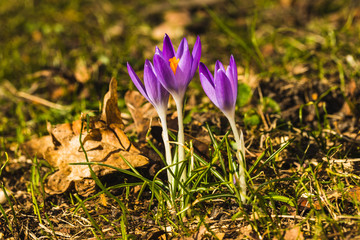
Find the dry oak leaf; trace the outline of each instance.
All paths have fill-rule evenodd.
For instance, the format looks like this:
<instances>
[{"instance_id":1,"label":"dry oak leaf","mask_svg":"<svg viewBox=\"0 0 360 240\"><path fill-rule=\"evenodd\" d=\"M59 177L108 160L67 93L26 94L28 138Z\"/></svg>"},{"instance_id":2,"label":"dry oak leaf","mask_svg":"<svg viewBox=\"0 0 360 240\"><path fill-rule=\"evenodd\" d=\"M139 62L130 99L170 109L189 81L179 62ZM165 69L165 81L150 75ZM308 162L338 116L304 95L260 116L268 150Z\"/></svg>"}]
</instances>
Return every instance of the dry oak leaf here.
<instances>
[{"instance_id":1,"label":"dry oak leaf","mask_svg":"<svg viewBox=\"0 0 360 240\"><path fill-rule=\"evenodd\" d=\"M88 161L101 163L122 169L129 169L129 167L123 159L124 158L134 167L141 167L146 165L150 162L147 157L141 155L140 152L129 140L122 129L123 126L118 108L115 104L116 92L116 80L112 79L110 85L110 91L105 95L104 102L104 110L100 118L92 117L89 122L89 132L85 121L84 125L80 119L71 123L65 123L54 126L48 125L48 129L52 141L49 141L49 136L47 136L29 141L23 145L23 149L32 155L42 156L50 165L58 169L58 171L51 175L48 179L45 189L49 194L59 194L64 192L70 187L71 183L75 183L75 187L79 194L85 196L90 195L95 189L95 184L91 176L90 170L88 165L71 165L71 163L82 163L86 162L86 157L80 143L80 133L81 135L81 142L87 154ZM117 171L112 168L99 165L92 165L93 170L97 176L103 176ZM83 129L80 128L83 124ZM35 144L38 142L42 144Z\"/></svg>"}]
</instances>

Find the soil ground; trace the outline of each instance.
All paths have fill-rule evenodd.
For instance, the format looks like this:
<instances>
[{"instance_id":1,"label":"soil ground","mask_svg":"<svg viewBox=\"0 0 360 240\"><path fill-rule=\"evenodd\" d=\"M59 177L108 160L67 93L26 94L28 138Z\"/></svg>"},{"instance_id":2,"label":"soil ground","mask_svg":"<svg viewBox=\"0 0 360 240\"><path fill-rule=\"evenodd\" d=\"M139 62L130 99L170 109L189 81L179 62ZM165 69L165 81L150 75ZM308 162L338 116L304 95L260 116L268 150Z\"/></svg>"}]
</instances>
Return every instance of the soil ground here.
<instances>
[{"instance_id":1,"label":"soil ground","mask_svg":"<svg viewBox=\"0 0 360 240\"><path fill-rule=\"evenodd\" d=\"M359 172L360 142L359 137L360 95L359 82L360 68L359 35L360 5L355 1L328 0L312 1L283 0L279 1L194 1L157 3L137 2L88 1L76 0L71 3L55 3L51 1L10 1L0 5L0 31L4 33L0 45L2 50L0 68L0 130L1 134L0 161L3 165L0 182L9 192L9 197L4 199L0 221L0 239L119 239L123 238L144 239L308 239L351 239L359 235ZM21 147L25 141L47 135L46 121L54 125L78 120L82 111L95 116L112 76L118 79L118 103L125 125L124 130L131 141L150 160L150 164L138 170L147 178L152 178L163 165L160 159L147 143L144 132L138 132L140 119L133 119L124 96L128 90L135 90L126 71L127 61L141 74L145 58L151 59L155 46L161 46L164 33L168 33L176 45L187 35L192 48L196 35L202 38L202 61L212 68L217 58L226 63L232 53L238 62L240 90L237 110L237 123L244 131L247 150L246 155L248 170L261 158L261 165L251 173L252 181L249 193L254 201L241 207L233 198L220 198L193 205L183 220L183 225L170 229L167 216L148 187L142 192L139 186L114 188L109 191L125 205L127 213L122 212L118 203L88 179L94 187L89 195L79 195L73 184L62 194L49 194L44 190L49 176L57 170L43 159L25 154ZM188 141L193 140L196 153L211 163L210 153L214 150L205 123L209 123L212 132L220 139L230 130L226 120L206 97L196 76L188 88L185 110L185 129ZM120 173L113 173L99 178L108 187L140 180ZM162 151L161 132L155 117L150 141ZM171 102L168 117L170 129L176 134L175 106ZM265 160L288 141L286 148L264 165ZM224 187L213 192L228 193ZM160 179L166 181L166 175L159 175ZM214 168L221 169L220 163L216 163ZM226 149L220 149L226 159Z\"/></svg>"}]
</instances>

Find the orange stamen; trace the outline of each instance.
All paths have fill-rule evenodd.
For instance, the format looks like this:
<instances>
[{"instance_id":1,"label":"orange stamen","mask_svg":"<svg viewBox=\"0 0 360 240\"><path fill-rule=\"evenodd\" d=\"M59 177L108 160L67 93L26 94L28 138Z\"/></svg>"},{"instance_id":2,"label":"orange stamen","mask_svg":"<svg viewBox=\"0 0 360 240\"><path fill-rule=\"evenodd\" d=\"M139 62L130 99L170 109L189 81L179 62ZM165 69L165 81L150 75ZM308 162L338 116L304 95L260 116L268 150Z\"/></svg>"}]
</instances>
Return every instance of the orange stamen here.
<instances>
[{"instance_id":1,"label":"orange stamen","mask_svg":"<svg viewBox=\"0 0 360 240\"><path fill-rule=\"evenodd\" d=\"M178 59L174 56L173 58L169 59L171 69L173 70L174 74L176 74L176 70L179 62L181 60L179 59Z\"/></svg>"}]
</instances>

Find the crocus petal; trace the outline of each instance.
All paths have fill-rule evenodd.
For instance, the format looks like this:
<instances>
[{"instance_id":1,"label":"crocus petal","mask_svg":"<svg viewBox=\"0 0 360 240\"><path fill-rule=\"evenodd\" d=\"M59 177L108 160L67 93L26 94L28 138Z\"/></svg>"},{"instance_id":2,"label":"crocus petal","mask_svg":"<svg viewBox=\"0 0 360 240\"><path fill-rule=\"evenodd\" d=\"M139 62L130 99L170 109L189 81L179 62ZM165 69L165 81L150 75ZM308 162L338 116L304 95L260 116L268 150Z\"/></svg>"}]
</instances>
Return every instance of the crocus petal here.
<instances>
[{"instance_id":1,"label":"crocus petal","mask_svg":"<svg viewBox=\"0 0 360 240\"><path fill-rule=\"evenodd\" d=\"M160 55L155 53L154 58L154 65L155 71L157 74L158 79L165 89L171 94L176 94L178 89L178 85L175 79L174 73L173 72L167 60L166 60Z\"/></svg>"},{"instance_id":2,"label":"crocus petal","mask_svg":"<svg viewBox=\"0 0 360 240\"><path fill-rule=\"evenodd\" d=\"M237 79L235 80L232 73L232 69L231 66L227 66L229 67L226 70L226 76L229 78L231 85L233 96L237 96L237 89L238 85L237 83Z\"/></svg>"},{"instance_id":3,"label":"crocus petal","mask_svg":"<svg viewBox=\"0 0 360 240\"><path fill-rule=\"evenodd\" d=\"M222 63L218 60L217 60L215 64L214 79L214 83L218 82L217 81L217 76L219 75L216 73L220 70L225 72L225 69Z\"/></svg>"},{"instance_id":4,"label":"crocus petal","mask_svg":"<svg viewBox=\"0 0 360 240\"><path fill-rule=\"evenodd\" d=\"M186 38L183 38L179 45L179 46L175 54L176 58L179 59L181 58L185 51L189 51L188 44Z\"/></svg>"},{"instance_id":5,"label":"crocus petal","mask_svg":"<svg viewBox=\"0 0 360 240\"><path fill-rule=\"evenodd\" d=\"M161 96L162 101L162 105L167 109L169 97L170 94L169 93L163 86L159 80L154 67L150 60L149 62L148 60L148 64L151 68L156 77L156 85Z\"/></svg>"},{"instance_id":6,"label":"crocus petal","mask_svg":"<svg viewBox=\"0 0 360 240\"><path fill-rule=\"evenodd\" d=\"M163 41L163 50L162 52L164 59L169 60L169 59L174 57L175 55L175 53L173 45L168 35L166 33Z\"/></svg>"},{"instance_id":7,"label":"crocus petal","mask_svg":"<svg viewBox=\"0 0 360 240\"><path fill-rule=\"evenodd\" d=\"M176 57L180 60L177 67L175 75L176 81L176 82L178 86L179 95L183 95L184 94L187 87L192 78L190 75L191 73L191 65L192 57L191 57L189 49L188 44L185 38L184 38L179 46L179 49L177 53L176 52Z\"/></svg>"},{"instance_id":8,"label":"crocus petal","mask_svg":"<svg viewBox=\"0 0 360 240\"><path fill-rule=\"evenodd\" d=\"M215 86L213 80L213 78L210 72L207 68L203 63L200 63L199 68L199 73L201 84L204 90L204 91L211 101L219 108L219 107L216 94L215 91Z\"/></svg>"},{"instance_id":9,"label":"crocus petal","mask_svg":"<svg viewBox=\"0 0 360 240\"><path fill-rule=\"evenodd\" d=\"M226 69L226 74L230 81L233 83L234 81L233 82L233 77L232 70L230 66L229 65Z\"/></svg>"},{"instance_id":10,"label":"crocus petal","mask_svg":"<svg viewBox=\"0 0 360 240\"><path fill-rule=\"evenodd\" d=\"M130 65L131 64L127 63L127 67L129 75L132 80L134 84L142 95L150 102L153 104L151 100L149 98L147 94L147 92L143 84L133 69Z\"/></svg>"},{"instance_id":11,"label":"crocus petal","mask_svg":"<svg viewBox=\"0 0 360 240\"><path fill-rule=\"evenodd\" d=\"M168 92L163 88L157 77L153 67L150 61L146 60L145 62L144 71L144 82L148 95L149 98L153 104L155 108L166 108L169 96Z\"/></svg>"},{"instance_id":12,"label":"crocus petal","mask_svg":"<svg viewBox=\"0 0 360 240\"><path fill-rule=\"evenodd\" d=\"M215 92L217 101L218 101L219 108L226 116L232 115L235 110L235 97L233 96L232 85L229 78L227 77L225 72L224 71L220 69L215 74Z\"/></svg>"},{"instance_id":13,"label":"crocus petal","mask_svg":"<svg viewBox=\"0 0 360 240\"><path fill-rule=\"evenodd\" d=\"M197 39L194 46L192 53L192 59L191 75L190 73L191 78L193 77L199 65L201 54L201 43L200 38L201 37L197 36Z\"/></svg>"},{"instance_id":14,"label":"crocus petal","mask_svg":"<svg viewBox=\"0 0 360 240\"><path fill-rule=\"evenodd\" d=\"M204 63L201 62L199 65L199 74L203 74L209 81L213 88L215 88L214 80L212 75L211 73Z\"/></svg>"},{"instance_id":15,"label":"crocus petal","mask_svg":"<svg viewBox=\"0 0 360 240\"><path fill-rule=\"evenodd\" d=\"M233 55L231 55L230 60L229 66L230 66L232 71L231 72L233 77L237 84L238 75L236 63L234 58Z\"/></svg>"},{"instance_id":16,"label":"crocus petal","mask_svg":"<svg viewBox=\"0 0 360 240\"><path fill-rule=\"evenodd\" d=\"M238 76L236 63L234 59L233 55L231 55L230 60L229 66L227 70L227 75L232 82L233 92L234 96L237 96L238 80Z\"/></svg>"},{"instance_id":17,"label":"crocus petal","mask_svg":"<svg viewBox=\"0 0 360 240\"><path fill-rule=\"evenodd\" d=\"M156 46L155 49L155 54L159 54L159 55L163 56L163 54L161 50Z\"/></svg>"},{"instance_id":18,"label":"crocus petal","mask_svg":"<svg viewBox=\"0 0 360 240\"><path fill-rule=\"evenodd\" d=\"M154 67L151 61L147 60L146 59L145 64L150 67L156 77L156 72Z\"/></svg>"},{"instance_id":19,"label":"crocus petal","mask_svg":"<svg viewBox=\"0 0 360 240\"><path fill-rule=\"evenodd\" d=\"M217 73L219 69L220 69L225 72L225 69L222 63L218 60L217 60L215 64L215 69L214 73Z\"/></svg>"}]
</instances>

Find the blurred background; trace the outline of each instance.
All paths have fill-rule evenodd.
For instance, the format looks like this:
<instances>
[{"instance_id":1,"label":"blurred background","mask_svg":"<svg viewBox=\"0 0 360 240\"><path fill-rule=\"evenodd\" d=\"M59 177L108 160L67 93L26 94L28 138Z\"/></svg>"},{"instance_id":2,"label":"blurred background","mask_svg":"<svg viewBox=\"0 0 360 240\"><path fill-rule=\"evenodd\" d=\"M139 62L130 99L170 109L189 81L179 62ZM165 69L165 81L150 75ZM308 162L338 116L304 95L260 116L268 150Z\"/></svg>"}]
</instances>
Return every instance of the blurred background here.
<instances>
[{"instance_id":1,"label":"blurred background","mask_svg":"<svg viewBox=\"0 0 360 240\"><path fill-rule=\"evenodd\" d=\"M225 63L229 61L230 54L234 55L239 67L240 80L253 91L263 82L281 84L304 81L321 82L325 79L328 85L337 84L344 90L351 79L357 79L359 72L359 23L360 10L358 1L342 0L256 0L252 1L240 0L224 1L218 0L144 1L75 0L69 1L47 0L13 0L0 2L0 130L2 146L13 141L20 143L34 136L46 134L46 121L53 123L69 122L79 118L80 113L87 110L97 111L112 76L118 79L119 107L126 111L123 96L128 89L135 89L127 73L126 62L130 63L141 76L145 59L152 59L156 45L162 48L162 42L165 32L170 36L175 46L179 44L182 38L187 37L191 50L197 35L202 38L202 61L213 70L214 64L218 59ZM188 94L203 95L197 73ZM275 101L281 102L281 98L274 97Z\"/></svg>"}]
</instances>

